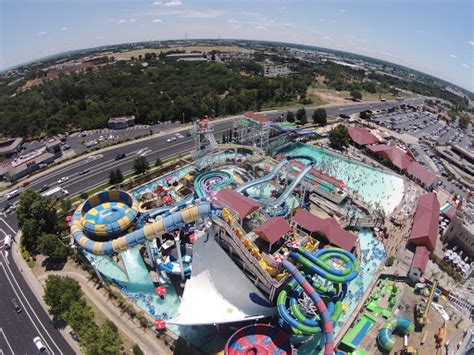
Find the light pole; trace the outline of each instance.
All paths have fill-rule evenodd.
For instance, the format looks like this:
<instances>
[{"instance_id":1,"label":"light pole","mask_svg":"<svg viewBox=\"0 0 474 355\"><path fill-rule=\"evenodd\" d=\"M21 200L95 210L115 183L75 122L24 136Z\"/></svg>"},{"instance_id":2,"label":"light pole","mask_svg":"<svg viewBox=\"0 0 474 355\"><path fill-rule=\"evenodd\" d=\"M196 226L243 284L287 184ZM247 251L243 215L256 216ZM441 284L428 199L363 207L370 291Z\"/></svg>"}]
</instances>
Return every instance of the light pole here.
<instances>
[{"instance_id":1,"label":"light pole","mask_svg":"<svg viewBox=\"0 0 474 355\"><path fill-rule=\"evenodd\" d=\"M180 232L178 231L174 237L175 244L177 251L178 260L180 265L181 278L184 282L185 279L184 270L184 264L182 258L180 242L180 238L179 234Z\"/></svg>"}]
</instances>

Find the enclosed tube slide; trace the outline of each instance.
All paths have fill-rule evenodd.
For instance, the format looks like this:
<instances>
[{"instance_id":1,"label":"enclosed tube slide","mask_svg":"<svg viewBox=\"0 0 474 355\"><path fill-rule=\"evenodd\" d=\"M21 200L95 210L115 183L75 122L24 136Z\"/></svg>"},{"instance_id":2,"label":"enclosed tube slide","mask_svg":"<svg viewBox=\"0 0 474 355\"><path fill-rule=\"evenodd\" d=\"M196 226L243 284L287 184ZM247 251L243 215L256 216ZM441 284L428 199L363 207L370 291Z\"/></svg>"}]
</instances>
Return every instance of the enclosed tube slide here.
<instances>
[{"instance_id":1,"label":"enclosed tube slide","mask_svg":"<svg viewBox=\"0 0 474 355\"><path fill-rule=\"evenodd\" d=\"M381 349L386 352L390 352L393 348L395 344L395 340L392 333L397 333L403 336L411 333L414 328L414 324L409 320L403 317L399 316L397 317L393 317L388 320L384 323L382 327L379 331L377 337L377 341Z\"/></svg>"},{"instance_id":2,"label":"enclosed tube slide","mask_svg":"<svg viewBox=\"0 0 474 355\"><path fill-rule=\"evenodd\" d=\"M127 249L138 244L142 244L147 240L151 240L165 233L177 229L206 217L210 217L215 210L210 203L202 203L204 204L195 205L161 218L154 222L123 236L110 241L103 242L99 242L92 240L83 233L83 216L82 212L83 206L79 206L73 215L71 226L71 234L80 247L89 252L100 255L111 255Z\"/></svg>"}]
</instances>

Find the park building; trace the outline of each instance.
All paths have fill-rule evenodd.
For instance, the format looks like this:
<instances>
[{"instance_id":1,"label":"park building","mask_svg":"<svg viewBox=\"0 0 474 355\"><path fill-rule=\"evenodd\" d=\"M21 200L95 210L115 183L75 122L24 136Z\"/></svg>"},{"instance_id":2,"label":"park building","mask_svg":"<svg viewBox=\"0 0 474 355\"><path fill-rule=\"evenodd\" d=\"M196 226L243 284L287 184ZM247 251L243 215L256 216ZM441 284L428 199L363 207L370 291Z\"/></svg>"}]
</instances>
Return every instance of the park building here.
<instances>
[{"instance_id":1,"label":"park building","mask_svg":"<svg viewBox=\"0 0 474 355\"><path fill-rule=\"evenodd\" d=\"M130 115L126 116L118 116L109 118L108 123L108 127L111 129L126 129L135 125L135 116L133 115Z\"/></svg>"}]
</instances>

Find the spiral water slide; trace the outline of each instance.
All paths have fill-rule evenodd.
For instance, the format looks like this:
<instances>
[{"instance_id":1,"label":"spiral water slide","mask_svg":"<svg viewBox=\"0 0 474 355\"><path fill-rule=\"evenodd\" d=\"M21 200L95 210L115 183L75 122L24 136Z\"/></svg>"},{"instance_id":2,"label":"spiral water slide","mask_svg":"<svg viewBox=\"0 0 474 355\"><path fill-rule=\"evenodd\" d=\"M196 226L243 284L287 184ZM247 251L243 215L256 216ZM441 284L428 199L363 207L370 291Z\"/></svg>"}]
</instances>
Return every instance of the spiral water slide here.
<instances>
[{"instance_id":1,"label":"spiral water slide","mask_svg":"<svg viewBox=\"0 0 474 355\"><path fill-rule=\"evenodd\" d=\"M359 264L354 255L340 248L324 248L313 255L301 248L297 248L290 253L290 257L303 266L305 274L301 272L288 260L283 261L282 265L288 271L292 278L277 297L277 307L281 320L281 324L290 328L293 333L299 335L311 335L321 333L325 333L325 354L334 354L333 331L334 323L340 316L342 312L342 303L347 291L347 283L355 279L359 272ZM309 317L307 311L301 308L300 300L302 292L306 293L317 310L318 316ZM333 283L334 288L330 290L327 286L323 286L319 281L313 280L312 275L316 275ZM329 259L336 259L346 264L344 269L336 269L329 263ZM325 302L320 294L324 294Z\"/></svg>"},{"instance_id":2,"label":"spiral water slide","mask_svg":"<svg viewBox=\"0 0 474 355\"><path fill-rule=\"evenodd\" d=\"M218 191L232 182L232 178L231 174L225 171L212 170L199 175L196 179L194 185L199 198L205 198L210 196Z\"/></svg>"},{"instance_id":3,"label":"spiral water slide","mask_svg":"<svg viewBox=\"0 0 474 355\"><path fill-rule=\"evenodd\" d=\"M205 203L191 206L170 214L164 217L160 217L154 222L123 236L105 242L93 240L90 237L97 239L117 235L114 231L125 231L133 220L128 216L123 218L127 220L120 220L114 223L110 226L106 225L92 228L88 225L89 221L85 219L89 211L97 206L116 201L118 199L125 201L130 204L132 210L138 204L128 194L122 191L108 191L94 196L83 204L81 204L73 214L71 226L71 233L74 239L82 249L94 254L103 255L111 255L127 249L136 245L142 244L147 240L151 240L168 232L181 228L186 225L197 221L202 218L209 217L218 211L209 203Z\"/></svg>"}]
</instances>

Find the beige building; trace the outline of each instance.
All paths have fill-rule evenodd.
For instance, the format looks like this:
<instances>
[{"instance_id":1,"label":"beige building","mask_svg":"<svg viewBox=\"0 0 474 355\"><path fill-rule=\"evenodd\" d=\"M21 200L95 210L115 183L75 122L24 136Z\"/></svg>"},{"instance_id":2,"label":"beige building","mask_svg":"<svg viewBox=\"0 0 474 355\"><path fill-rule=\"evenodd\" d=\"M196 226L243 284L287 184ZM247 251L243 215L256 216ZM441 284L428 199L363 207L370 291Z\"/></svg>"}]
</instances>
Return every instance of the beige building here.
<instances>
[{"instance_id":1,"label":"beige building","mask_svg":"<svg viewBox=\"0 0 474 355\"><path fill-rule=\"evenodd\" d=\"M467 254L472 258L474 258L474 204L471 202L463 201L464 206L462 208L458 208L447 229L445 235L446 241L455 243L457 245Z\"/></svg>"}]
</instances>

